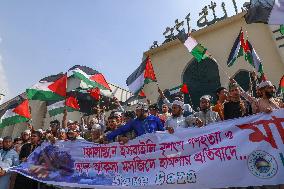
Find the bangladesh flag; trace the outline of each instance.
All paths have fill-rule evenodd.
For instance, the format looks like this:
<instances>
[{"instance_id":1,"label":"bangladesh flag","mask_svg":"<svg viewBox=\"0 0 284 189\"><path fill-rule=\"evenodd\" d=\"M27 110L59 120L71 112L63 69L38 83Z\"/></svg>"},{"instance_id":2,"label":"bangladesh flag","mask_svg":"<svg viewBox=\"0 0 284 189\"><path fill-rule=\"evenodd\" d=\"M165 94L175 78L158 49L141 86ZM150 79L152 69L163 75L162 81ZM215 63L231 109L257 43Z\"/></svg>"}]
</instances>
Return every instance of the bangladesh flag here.
<instances>
[{"instance_id":1,"label":"bangladesh flag","mask_svg":"<svg viewBox=\"0 0 284 189\"><path fill-rule=\"evenodd\" d=\"M65 100L53 102L51 101L47 102L47 108L48 112L51 117L60 114L64 113L65 108L67 111L68 112L79 111L80 109L78 101L76 98L71 96L72 97L69 97Z\"/></svg>"},{"instance_id":2,"label":"bangladesh flag","mask_svg":"<svg viewBox=\"0 0 284 189\"><path fill-rule=\"evenodd\" d=\"M145 61L143 61L137 69L127 78L126 83L132 93L137 94L141 91L144 85L149 83L151 82L155 82L157 81L156 78L152 63L150 57L148 56Z\"/></svg>"},{"instance_id":3,"label":"bangladesh flag","mask_svg":"<svg viewBox=\"0 0 284 189\"><path fill-rule=\"evenodd\" d=\"M205 48L200 44L193 38L189 36L185 42L184 43L184 44L190 53L195 57L198 62L199 62L207 57L205 54L207 50L206 48Z\"/></svg>"},{"instance_id":4,"label":"bangladesh flag","mask_svg":"<svg viewBox=\"0 0 284 189\"><path fill-rule=\"evenodd\" d=\"M233 65L237 59L238 58L244 55L244 51L247 51L246 46L244 38L243 30L241 29L238 36L235 41L232 48L229 56L227 62L227 64L229 67Z\"/></svg>"},{"instance_id":5,"label":"bangladesh flag","mask_svg":"<svg viewBox=\"0 0 284 189\"><path fill-rule=\"evenodd\" d=\"M56 100L63 100L66 96L67 81L67 77L66 74L61 73L56 75L52 75L42 79L36 84L30 88L26 90L27 95L28 99L33 100L49 101Z\"/></svg>"},{"instance_id":6,"label":"bangladesh flag","mask_svg":"<svg viewBox=\"0 0 284 189\"><path fill-rule=\"evenodd\" d=\"M98 88L107 90L111 90L103 74L93 69L86 66L84 66L76 65L69 69L68 74L69 75L79 79L85 83L90 87L88 88L94 88L98 87Z\"/></svg>"},{"instance_id":7,"label":"bangladesh flag","mask_svg":"<svg viewBox=\"0 0 284 189\"><path fill-rule=\"evenodd\" d=\"M0 128L2 128L11 125L15 125L15 124L28 121L31 117L28 100L20 96L18 96L4 108L0 110Z\"/></svg>"}]
</instances>

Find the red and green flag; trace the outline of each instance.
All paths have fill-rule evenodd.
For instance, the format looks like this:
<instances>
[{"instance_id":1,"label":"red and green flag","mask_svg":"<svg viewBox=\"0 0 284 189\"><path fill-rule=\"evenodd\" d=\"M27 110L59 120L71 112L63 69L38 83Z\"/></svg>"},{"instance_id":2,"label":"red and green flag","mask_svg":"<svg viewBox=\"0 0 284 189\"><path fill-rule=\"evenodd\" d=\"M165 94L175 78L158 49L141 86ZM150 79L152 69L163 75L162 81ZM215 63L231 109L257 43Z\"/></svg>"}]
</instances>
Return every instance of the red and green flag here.
<instances>
[{"instance_id":1,"label":"red and green flag","mask_svg":"<svg viewBox=\"0 0 284 189\"><path fill-rule=\"evenodd\" d=\"M68 74L68 75L79 79L85 83L88 87L89 88L95 88L97 87L104 90L111 90L110 87L103 74L93 69L86 66L84 66L76 65L69 69Z\"/></svg>"},{"instance_id":2,"label":"red and green flag","mask_svg":"<svg viewBox=\"0 0 284 189\"><path fill-rule=\"evenodd\" d=\"M152 82L157 82L154 70L150 57L148 56L140 65L127 79L126 83L132 93L137 94L141 91L144 85L149 83Z\"/></svg>"},{"instance_id":3,"label":"red and green flag","mask_svg":"<svg viewBox=\"0 0 284 189\"><path fill-rule=\"evenodd\" d=\"M185 84L181 84L183 85L180 85L171 89L169 89L169 94L171 95L181 92L184 94L189 94L188 86Z\"/></svg>"},{"instance_id":4,"label":"red and green flag","mask_svg":"<svg viewBox=\"0 0 284 189\"><path fill-rule=\"evenodd\" d=\"M67 81L67 75L62 73L58 74L49 76L42 79L40 81L30 88L26 90L26 92L28 99L33 100L48 101L61 100L65 99L66 95Z\"/></svg>"},{"instance_id":5,"label":"red and green flag","mask_svg":"<svg viewBox=\"0 0 284 189\"><path fill-rule=\"evenodd\" d=\"M25 122L31 119L30 109L28 100L20 96L18 96L8 104L5 108L0 111L0 128L2 128L11 125L16 125L14 124Z\"/></svg>"},{"instance_id":6,"label":"red and green flag","mask_svg":"<svg viewBox=\"0 0 284 189\"><path fill-rule=\"evenodd\" d=\"M92 88L94 89L87 90L87 91L93 99L98 100L96 101L100 100L101 94L100 93L100 89L98 88Z\"/></svg>"},{"instance_id":7,"label":"red and green flag","mask_svg":"<svg viewBox=\"0 0 284 189\"><path fill-rule=\"evenodd\" d=\"M244 34L242 29L241 29L238 36L235 41L232 48L229 56L227 61L227 65L230 67L231 66L236 62L237 58L238 58L244 55L244 51L247 51L246 44L244 38Z\"/></svg>"},{"instance_id":8,"label":"red and green flag","mask_svg":"<svg viewBox=\"0 0 284 189\"><path fill-rule=\"evenodd\" d=\"M80 109L78 101L76 97L70 96L71 97L67 97L65 100L54 102L53 100L53 102L51 101L47 102L47 108L48 112L51 117L60 114L64 113L65 108L67 111L68 112L79 111Z\"/></svg>"},{"instance_id":9,"label":"red and green flag","mask_svg":"<svg viewBox=\"0 0 284 189\"><path fill-rule=\"evenodd\" d=\"M245 60L251 65L255 68L255 70L261 74L263 73L263 66L261 61L257 53L256 52L256 51L248 40L246 41L245 50Z\"/></svg>"}]
</instances>

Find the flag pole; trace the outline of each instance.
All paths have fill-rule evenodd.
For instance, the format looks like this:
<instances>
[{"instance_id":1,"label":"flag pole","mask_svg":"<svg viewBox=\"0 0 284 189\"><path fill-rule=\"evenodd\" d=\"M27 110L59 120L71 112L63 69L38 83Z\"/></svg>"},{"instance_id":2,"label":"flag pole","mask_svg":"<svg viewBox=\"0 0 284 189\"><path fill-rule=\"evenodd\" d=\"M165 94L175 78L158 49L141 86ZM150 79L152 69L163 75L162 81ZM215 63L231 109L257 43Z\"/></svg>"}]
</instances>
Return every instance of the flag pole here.
<instances>
[{"instance_id":1,"label":"flag pole","mask_svg":"<svg viewBox=\"0 0 284 189\"><path fill-rule=\"evenodd\" d=\"M66 89L65 103L63 115L62 122L62 126L60 128L66 129L67 127L67 108L66 104L67 96L67 90L68 84L67 86L67 81L68 77L66 80L65 90ZM65 74L67 78L67 71Z\"/></svg>"}]
</instances>

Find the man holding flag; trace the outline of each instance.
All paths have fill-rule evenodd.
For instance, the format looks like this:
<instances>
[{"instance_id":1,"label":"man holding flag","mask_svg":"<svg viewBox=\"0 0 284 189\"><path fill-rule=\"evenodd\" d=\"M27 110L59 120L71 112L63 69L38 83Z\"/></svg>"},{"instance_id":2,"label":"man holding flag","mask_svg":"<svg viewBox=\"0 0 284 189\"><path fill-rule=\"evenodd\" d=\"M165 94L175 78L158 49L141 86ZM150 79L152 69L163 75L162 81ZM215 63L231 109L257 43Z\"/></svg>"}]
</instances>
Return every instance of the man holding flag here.
<instances>
[{"instance_id":1,"label":"man holding flag","mask_svg":"<svg viewBox=\"0 0 284 189\"><path fill-rule=\"evenodd\" d=\"M160 95L160 98L163 99L163 103L167 105L170 108L172 108L172 103L166 98L164 94L161 90L162 89L158 88L158 91ZM193 113L194 111L190 105L188 104L183 104L183 108L182 106L184 114L189 114L185 116L187 116ZM181 95L176 95L176 99L174 100L182 101L182 102L184 101L182 93Z\"/></svg>"},{"instance_id":2,"label":"man holding flag","mask_svg":"<svg viewBox=\"0 0 284 189\"><path fill-rule=\"evenodd\" d=\"M136 109L136 114L137 118L130 122L129 122L115 130L110 133L106 135L105 139L108 141L112 141L117 136L125 134L131 131L134 131L136 136L140 136L147 133L152 133L158 131L164 131L164 126L161 121L158 117L152 115L148 115L148 108L147 104L143 103L138 103ZM127 143L129 139L126 137L121 137L120 141L124 143Z\"/></svg>"},{"instance_id":3,"label":"man holding flag","mask_svg":"<svg viewBox=\"0 0 284 189\"><path fill-rule=\"evenodd\" d=\"M264 81L260 83L259 86L260 89L262 94L262 98L258 100L258 104L259 112L263 112L270 113L275 109L277 109L284 108L284 104L280 99L276 98L274 98L275 90L275 89L271 82L269 81Z\"/></svg>"}]
</instances>

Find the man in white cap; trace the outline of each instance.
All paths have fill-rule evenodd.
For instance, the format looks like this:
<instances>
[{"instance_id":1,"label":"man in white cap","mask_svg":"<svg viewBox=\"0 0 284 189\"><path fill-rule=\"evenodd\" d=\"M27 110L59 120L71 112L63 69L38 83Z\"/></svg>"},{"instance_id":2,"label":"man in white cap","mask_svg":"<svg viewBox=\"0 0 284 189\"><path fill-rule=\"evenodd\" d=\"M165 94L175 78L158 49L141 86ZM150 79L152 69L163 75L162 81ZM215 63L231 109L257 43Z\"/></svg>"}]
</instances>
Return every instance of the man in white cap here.
<instances>
[{"instance_id":1,"label":"man in white cap","mask_svg":"<svg viewBox=\"0 0 284 189\"><path fill-rule=\"evenodd\" d=\"M148 108L147 104L143 103L138 103L136 108L136 112L137 118L130 122L129 122L113 131L112 132L107 134L105 138L108 141L113 141L116 137L120 135L124 135L134 130L136 137L148 133L152 133L158 131L164 131L164 126L159 118L155 116L151 115L148 114ZM127 143L129 139L126 137L122 137L121 141L119 142Z\"/></svg>"},{"instance_id":2,"label":"man in white cap","mask_svg":"<svg viewBox=\"0 0 284 189\"><path fill-rule=\"evenodd\" d=\"M62 128L57 130L59 131L56 133L58 133L57 137L58 141L66 141L67 139L67 134L65 129Z\"/></svg>"},{"instance_id":3,"label":"man in white cap","mask_svg":"<svg viewBox=\"0 0 284 189\"><path fill-rule=\"evenodd\" d=\"M4 137L3 142L3 149L0 150L0 188L3 189L8 189L10 184L10 179L12 174L8 172L9 168L13 166L17 166L19 163L19 156L17 152L13 149L13 143L12 138L8 136L9 137Z\"/></svg>"},{"instance_id":4,"label":"man in white cap","mask_svg":"<svg viewBox=\"0 0 284 189\"><path fill-rule=\"evenodd\" d=\"M31 139L31 131L29 130L24 130L26 131L22 132L21 136L23 143L24 144L29 143Z\"/></svg>"},{"instance_id":5,"label":"man in white cap","mask_svg":"<svg viewBox=\"0 0 284 189\"><path fill-rule=\"evenodd\" d=\"M275 90L275 89L271 82L269 81L264 81L259 84L260 91L262 95L262 99L261 97L258 101L258 106L259 112L264 112L269 113L273 111L273 109L275 109L284 108L284 104L283 103L280 99L276 98L274 98Z\"/></svg>"},{"instance_id":6,"label":"man in white cap","mask_svg":"<svg viewBox=\"0 0 284 189\"><path fill-rule=\"evenodd\" d=\"M189 125L192 126L202 127L207 125L211 123L217 122L221 120L218 113L213 111L212 112L211 103L211 96L209 95L205 95L200 98L200 111L195 113L194 114L187 117L186 120Z\"/></svg>"},{"instance_id":7,"label":"man in white cap","mask_svg":"<svg viewBox=\"0 0 284 189\"><path fill-rule=\"evenodd\" d=\"M165 129L166 129L170 132L168 133L173 133L176 128L184 128L188 127L187 122L186 124L185 117L183 115L183 107L184 103L181 101L175 100L172 104L172 116L167 119L165 123Z\"/></svg>"},{"instance_id":8,"label":"man in white cap","mask_svg":"<svg viewBox=\"0 0 284 189\"><path fill-rule=\"evenodd\" d=\"M95 124L92 126L91 133L91 137L88 139L86 140L96 143L100 143L100 142L102 135L102 126L99 124Z\"/></svg>"},{"instance_id":9,"label":"man in white cap","mask_svg":"<svg viewBox=\"0 0 284 189\"><path fill-rule=\"evenodd\" d=\"M163 103L167 105L170 108L172 108L172 103L170 103L170 101L166 98L164 94L161 90L162 89L158 88L158 91L160 95L160 98L163 99ZM194 112L192 108L189 104L183 104L183 111L188 113L189 114L193 113ZM181 93L180 96L179 94L177 98L176 96L176 100L178 99L179 101L183 101L184 99L183 100L183 96Z\"/></svg>"}]
</instances>

